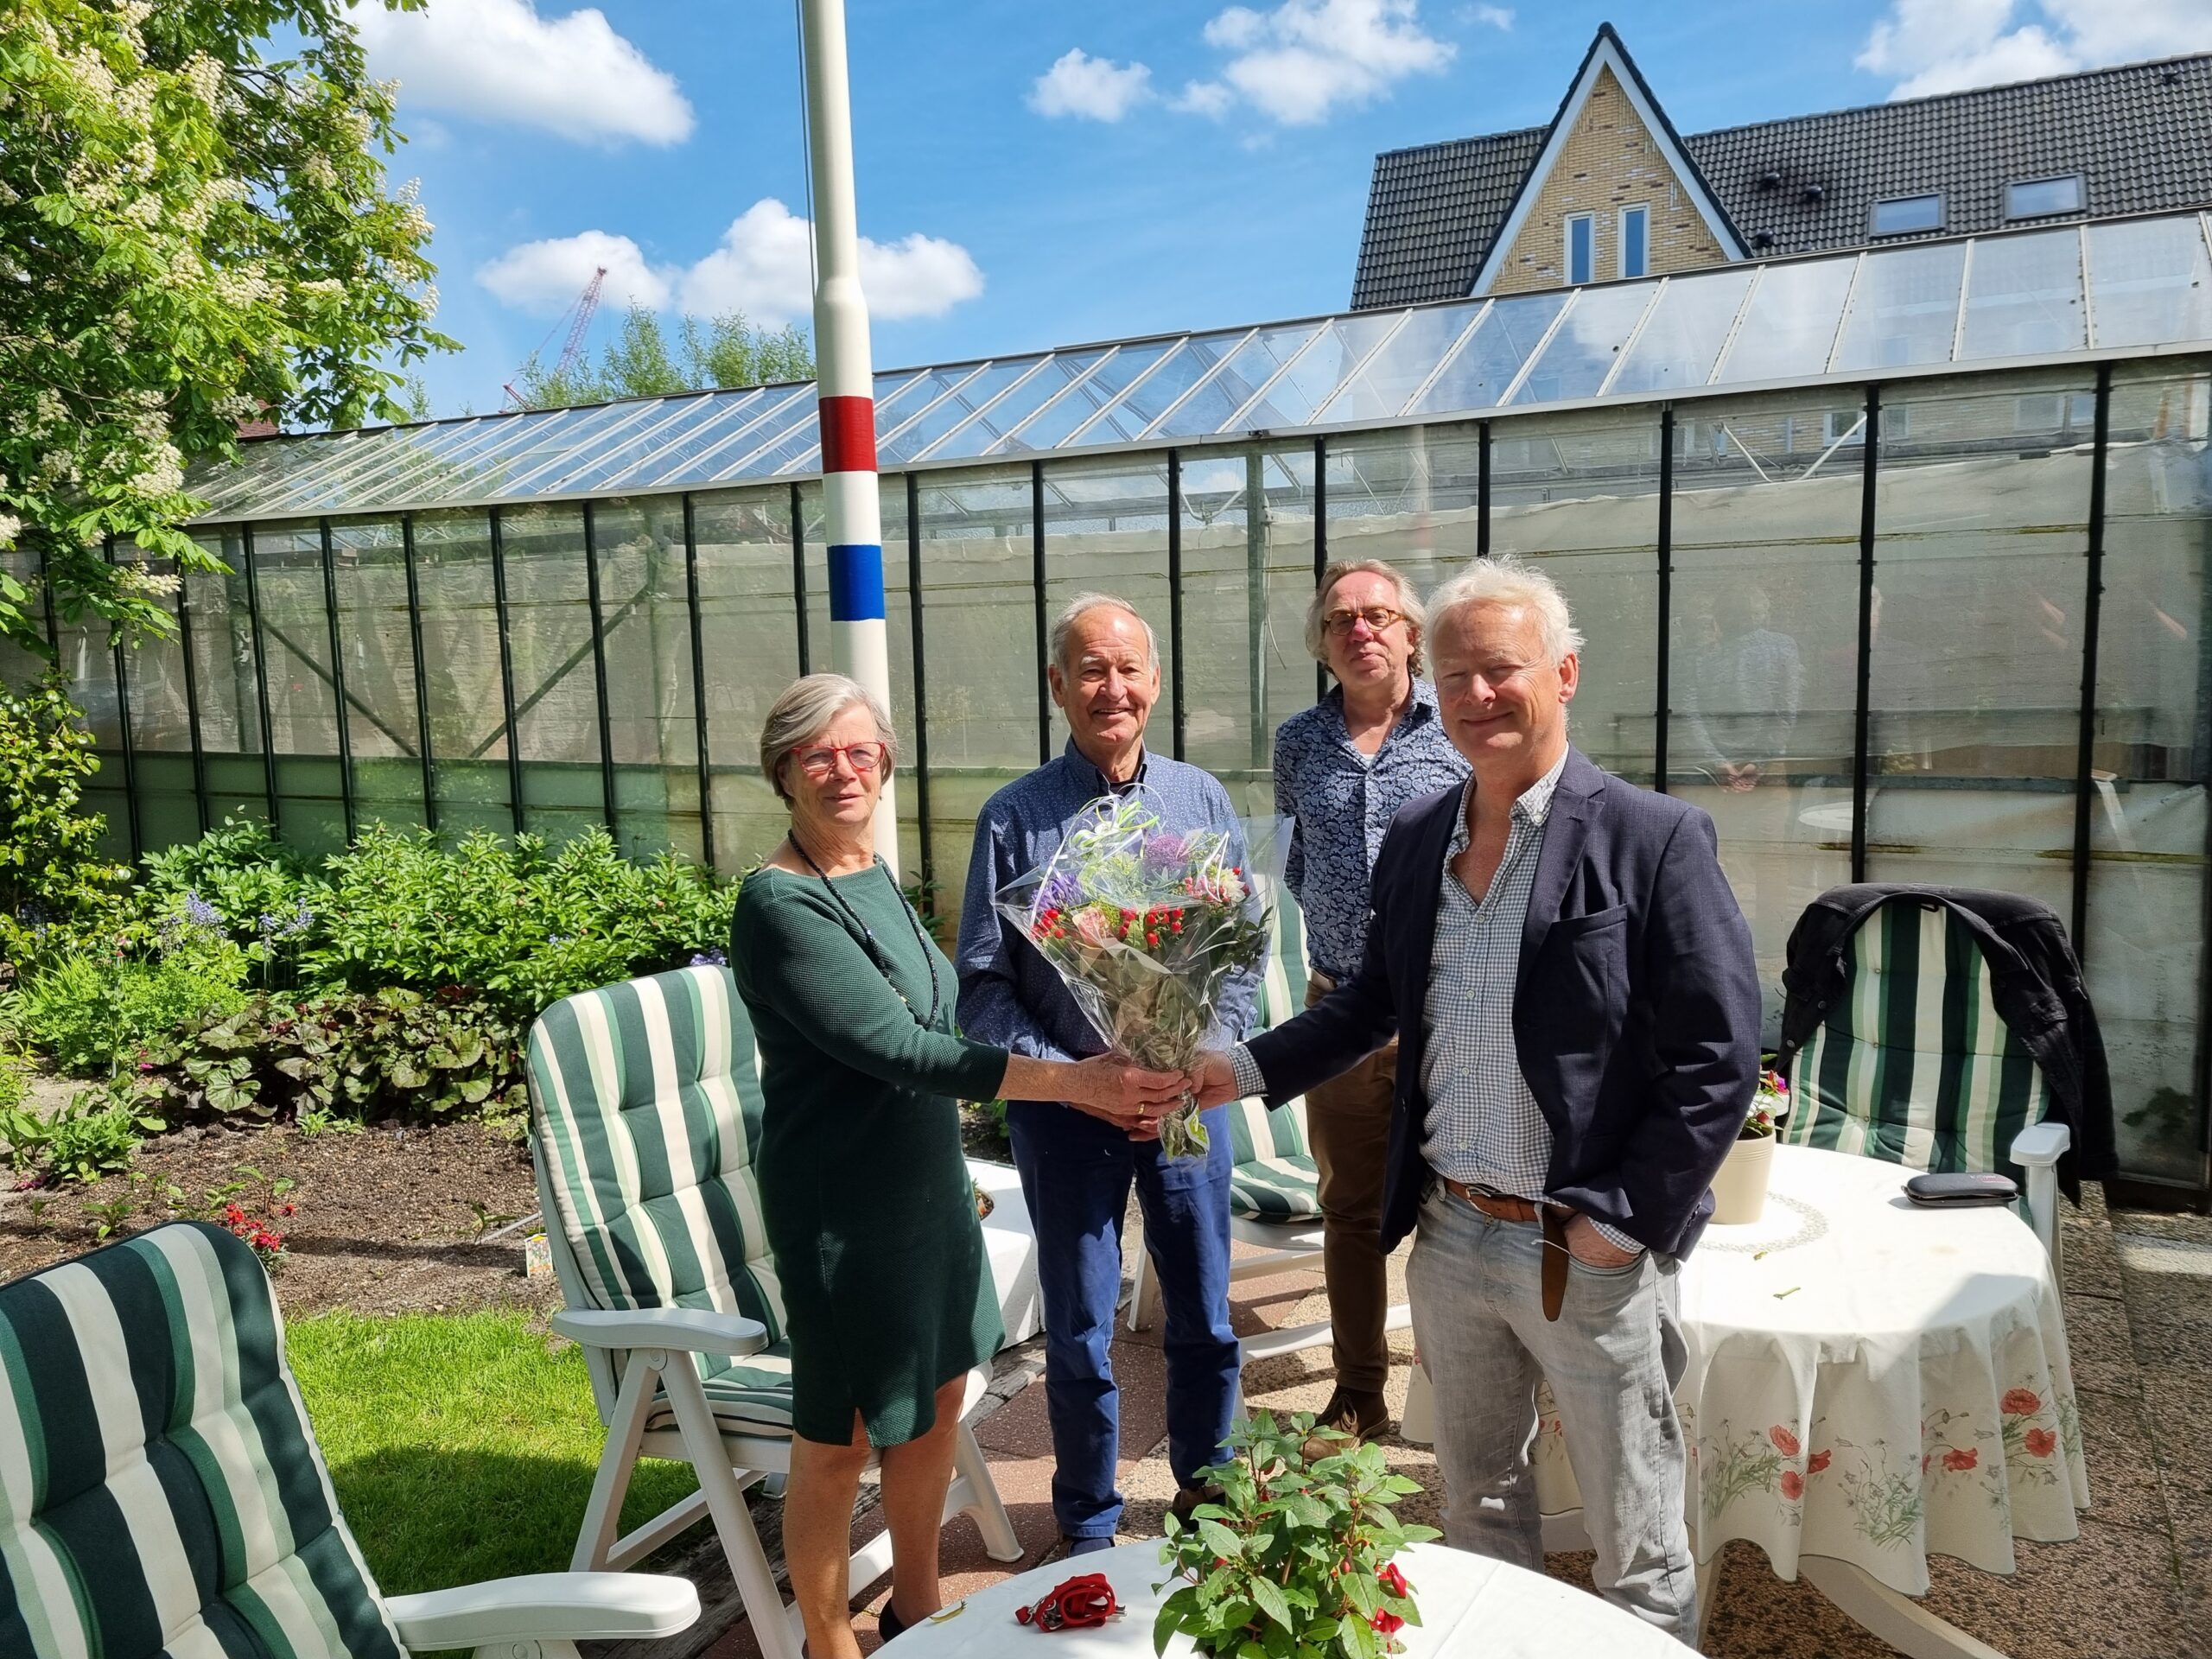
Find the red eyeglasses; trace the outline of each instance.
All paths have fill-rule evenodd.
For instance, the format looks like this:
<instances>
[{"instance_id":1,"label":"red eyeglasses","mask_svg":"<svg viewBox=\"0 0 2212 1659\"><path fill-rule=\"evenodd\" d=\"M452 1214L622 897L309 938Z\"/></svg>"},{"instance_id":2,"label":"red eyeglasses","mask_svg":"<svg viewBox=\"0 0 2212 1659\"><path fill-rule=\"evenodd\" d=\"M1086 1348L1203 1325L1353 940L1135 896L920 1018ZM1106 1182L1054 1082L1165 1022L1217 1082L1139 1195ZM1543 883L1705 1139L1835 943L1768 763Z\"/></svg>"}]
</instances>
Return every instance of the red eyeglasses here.
<instances>
[{"instance_id":1,"label":"red eyeglasses","mask_svg":"<svg viewBox=\"0 0 2212 1659\"><path fill-rule=\"evenodd\" d=\"M889 746L880 741L861 741L840 745L804 745L793 747L788 753L794 756L807 776L818 780L828 778L835 768L838 755L843 755L857 774L870 774L880 769L887 756Z\"/></svg>"}]
</instances>

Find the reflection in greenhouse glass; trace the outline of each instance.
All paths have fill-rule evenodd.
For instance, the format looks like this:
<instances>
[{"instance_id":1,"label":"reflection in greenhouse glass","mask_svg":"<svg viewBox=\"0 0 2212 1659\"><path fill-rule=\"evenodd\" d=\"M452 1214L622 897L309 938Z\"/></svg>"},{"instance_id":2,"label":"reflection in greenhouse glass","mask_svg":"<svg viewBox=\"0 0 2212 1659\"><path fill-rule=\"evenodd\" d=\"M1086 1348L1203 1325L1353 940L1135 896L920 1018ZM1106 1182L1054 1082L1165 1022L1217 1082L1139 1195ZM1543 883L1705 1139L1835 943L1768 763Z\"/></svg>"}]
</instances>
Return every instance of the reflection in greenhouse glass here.
<instances>
[{"instance_id":1,"label":"reflection in greenhouse glass","mask_svg":"<svg viewBox=\"0 0 2212 1659\"><path fill-rule=\"evenodd\" d=\"M1164 753L1168 749L1172 709L1167 697L1173 671L1166 563L1168 504L1166 457L1148 455L1084 461L1047 462L1043 469L1048 620L1075 594L1092 589L1114 594L1131 603L1154 631L1160 657L1162 693L1151 718L1150 741ZM1065 716L1055 707L1052 718L1051 750L1057 754L1069 736Z\"/></svg>"},{"instance_id":2,"label":"reflection in greenhouse glass","mask_svg":"<svg viewBox=\"0 0 2212 1659\"><path fill-rule=\"evenodd\" d=\"M2205 420L2212 387L2204 374L2121 372L2112 389L2102 601L2100 616L2088 907L2083 965L2110 1063L2120 1166L2127 1173L2196 1185L2204 1177L2202 1107L2196 1090L2206 944L2202 924L2206 872L2208 757L2202 735L2207 714L2206 595L2212 575L2202 529L2212 508L2206 481Z\"/></svg>"},{"instance_id":3,"label":"reflection in greenhouse glass","mask_svg":"<svg viewBox=\"0 0 2212 1659\"><path fill-rule=\"evenodd\" d=\"M1815 376L1826 372L1858 259L1848 257L1765 266L1758 274L1757 288L1715 378L1716 383L1743 383Z\"/></svg>"},{"instance_id":4,"label":"reflection in greenhouse glass","mask_svg":"<svg viewBox=\"0 0 2212 1659\"><path fill-rule=\"evenodd\" d=\"M1673 278L1666 283L1652 312L1605 391L1610 396L1705 385L1750 284L1753 273L1741 270Z\"/></svg>"},{"instance_id":5,"label":"reflection in greenhouse glass","mask_svg":"<svg viewBox=\"0 0 2212 1659\"><path fill-rule=\"evenodd\" d=\"M1191 396L1168 413L1150 435L1160 438L1211 434L1223 429L1267 383L1313 338L1318 327L1311 321L1257 330L1236 348L1219 372L1201 384Z\"/></svg>"},{"instance_id":6,"label":"reflection in greenhouse glass","mask_svg":"<svg viewBox=\"0 0 2212 1659\"><path fill-rule=\"evenodd\" d=\"M2165 343L2212 338L2212 270L2201 220L2194 214L2183 218L2116 222L2087 226L2094 343L2099 348Z\"/></svg>"},{"instance_id":7,"label":"reflection in greenhouse glass","mask_svg":"<svg viewBox=\"0 0 2212 1659\"><path fill-rule=\"evenodd\" d=\"M1866 255L1833 367L1837 372L1945 362L1951 358L1967 244L1928 244Z\"/></svg>"},{"instance_id":8,"label":"reflection in greenhouse glass","mask_svg":"<svg viewBox=\"0 0 2212 1659\"><path fill-rule=\"evenodd\" d=\"M2081 240L2077 230L2070 228L2043 233L1987 238L1974 243L1959 352L1960 359L2031 355L2083 349L2087 340L2081 300Z\"/></svg>"},{"instance_id":9,"label":"reflection in greenhouse glass","mask_svg":"<svg viewBox=\"0 0 2212 1659\"><path fill-rule=\"evenodd\" d=\"M343 653L346 725L357 820L408 827L425 823L412 635L410 620L402 524L397 517L334 519L332 537L340 643Z\"/></svg>"},{"instance_id":10,"label":"reflection in greenhouse glass","mask_svg":"<svg viewBox=\"0 0 2212 1659\"><path fill-rule=\"evenodd\" d=\"M1799 394L1700 405L1677 417L1669 627L1669 789L1713 816L1724 868L1754 935L1769 1041L1778 1035L1779 994L1788 938L1803 908L1825 888L1850 880L1861 468L1821 464L1821 435L1841 414L1819 395Z\"/></svg>"},{"instance_id":11,"label":"reflection in greenhouse glass","mask_svg":"<svg viewBox=\"0 0 2212 1659\"><path fill-rule=\"evenodd\" d=\"M693 499L693 537L696 560L702 657L708 668L705 687L715 859L723 874L743 870L772 851L785 832L787 815L760 771L758 738L767 709L799 672L789 486L699 493Z\"/></svg>"},{"instance_id":12,"label":"reflection in greenhouse glass","mask_svg":"<svg viewBox=\"0 0 2212 1659\"><path fill-rule=\"evenodd\" d=\"M134 792L143 852L196 841L201 833L191 751L190 702L185 683L185 661L181 638L175 632L147 639L126 652L124 672L136 775ZM134 548L118 557L143 563L149 575L168 575L175 573L174 560L147 556ZM21 683L21 678L7 679L11 648L0 643L0 682ZM154 603L175 615L175 596L152 595ZM0 555L0 572L8 570L8 561Z\"/></svg>"},{"instance_id":13,"label":"reflection in greenhouse glass","mask_svg":"<svg viewBox=\"0 0 2212 1659\"><path fill-rule=\"evenodd\" d=\"M920 832L921 758L913 736L918 730L914 691L911 569L908 556L908 505L904 476L892 474L881 479L882 537L884 550L885 612L890 689L890 709L895 731L904 735L908 746L905 780L895 791L899 861L903 878L910 882L924 880L926 874ZM924 910L935 900L925 892Z\"/></svg>"},{"instance_id":14,"label":"reflection in greenhouse glass","mask_svg":"<svg viewBox=\"0 0 2212 1659\"><path fill-rule=\"evenodd\" d=\"M1441 425L1334 437L1328 445L1328 550L1332 560L1378 557L1402 569L1421 592L1427 593L1477 555L1479 540L1479 438L1476 428L1462 425Z\"/></svg>"},{"instance_id":15,"label":"reflection in greenhouse glass","mask_svg":"<svg viewBox=\"0 0 2212 1659\"><path fill-rule=\"evenodd\" d=\"M1620 287L1582 290L1511 399L1516 405L1569 400L1595 396L1658 289L1656 283L1641 283Z\"/></svg>"},{"instance_id":16,"label":"reflection in greenhouse glass","mask_svg":"<svg viewBox=\"0 0 2212 1659\"><path fill-rule=\"evenodd\" d=\"M500 653L487 513L479 509L416 514L415 524L423 658L440 828L458 834L477 828L507 836L514 830L500 676Z\"/></svg>"},{"instance_id":17,"label":"reflection in greenhouse glass","mask_svg":"<svg viewBox=\"0 0 2212 1659\"><path fill-rule=\"evenodd\" d=\"M335 851L346 843L345 783L340 761L320 526L310 521L256 525L253 557L265 663L272 747L276 755L279 828L285 842L311 855Z\"/></svg>"},{"instance_id":18,"label":"reflection in greenhouse glass","mask_svg":"<svg viewBox=\"0 0 2212 1659\"><path fill-rule=\"evenodd\" d=\"M1379 345L1390 338L1406 319L1403 312L1382 312L1342 316L1325 325L1311 346L1299 355L1259 402L1236 417L1240 427L1270 427L1305 424Z\"/></svg>"},{"instance_id":19,"label":"reflection in greenhouse glass","mask_svg":"<svg viewBox=\"0 0 2212 1659\"><path fill-rule=\"evenodd\" d=\"M681 497L656 495L594 502L593 526L599 571L607 683L608 747L615 769L616 840L626 855L644 860L670 849L696 861L702 855L698 823L697 733Z\"/></svg>"},{"instance_id":20,"label":"reflection in greenhouse glass","mask_svg":"<svg viewBox=\"0 0 2212 1659\"><path fill-rule=\"evenodd\" d=\"M1408 314L1405 325L1376 352L1371 360L1316 413L1316 421L1330 423L1395 417L1481 313L1486 302L1473 302L1465 304L1415 310Z\"/></svg>"},{"instance_id":21,"label":"reflection in greenhouse glass","mask_svg":"<svg viewBox=\"0 0 2212 1659\"><path fill-rule=\"evenodd\" d=\"M2065 441L2075 397L2091 389L2088 377L2044 374L1917 385L1906 434L1896 435L1885 402L1875 512L1878 531L1869 679L1869 879L2005 888L2030 895L2067 915L2077 753L2091 455Z\"/></svg>"},{"instance_id":22,"label":"reflection in greenhouse glass","mask_svg":"<svg viewBox=\"0 0 2212 1659\"><path fill-rule=\"evenodd\" d=\"M199 544L230 566L226 573L187 574L180 601L189 610L201 750L204 757L211 821L219 823L233 810L264 817L267 810L253 652L243 575L243 532L238 526L194 531Z\"/></svg>"},{"instance_id":23,"label":"reflection in greenhouse glass","mask_svg":"<svg viewBox=\"0 0 2212 1659\"><path fill-rule=\"evenodd\" d=\"M582 506L535 505L503 509L500 522L505 566L517 744L521 760L524 829L558 844L605 822L598 719L598 694L589 607L574 601L588 589Z\"/></svg>"},{"instance_id":24,"label":"reflection in greenhouse glass","mask_svg":"<svg viewBox=\"0 0 2212 1659\"><path fill-rule=\"evenodd\" d=\"M1494 302L1408 412L1436 414L1492 408L1500 404L1519 369L1555 321L1571 296L1564 291L1501 299Z\"/></svg>"},{"instance_id":25,"label":"reflection in greenhouse glass","mask_svg":"<svg viewBox=\"0 0 2212 1659\"><path fill-rule=\"evenodd\" d=\"M918 409L904 424L889 431L880 443L879 459L885 464L905 461L918 455L1002 394L1038 365L1042 358L1023 357L995 361L983 367L951 393L930 406Z\"/></svg>"},{"instance_id":26,"label":"reflection in greenhouse glass","mask_svg":"<svg viewBox=\"0 0 2212 1659\"><path fill-rule=\"evenodd\" d=\"M1559 582L1588 642L1569 725L1573 741L1600 765L1647 787L1654 781L1656 693L1657 563L1655 554L1660 454L1658 412L1646 410L1496 420L1492 427L1492 553L1517 554L1537 563Z\"/></svg>"}]
</instances>

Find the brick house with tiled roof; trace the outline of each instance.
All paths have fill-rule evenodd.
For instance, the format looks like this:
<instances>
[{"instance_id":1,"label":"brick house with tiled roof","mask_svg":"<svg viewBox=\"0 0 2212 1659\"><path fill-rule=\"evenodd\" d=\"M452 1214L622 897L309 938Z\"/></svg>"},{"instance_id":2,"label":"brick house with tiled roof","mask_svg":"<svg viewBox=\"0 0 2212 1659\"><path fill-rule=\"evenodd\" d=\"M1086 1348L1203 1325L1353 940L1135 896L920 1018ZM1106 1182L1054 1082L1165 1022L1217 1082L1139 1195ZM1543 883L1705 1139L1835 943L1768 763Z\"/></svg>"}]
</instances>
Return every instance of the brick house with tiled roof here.
<instances>
[{"instance_id":1,"label":"brick house with tiled roof","mask_svg":"<svg viewBox=\"0 0 2212 1659\"><path fill-rule=\"evenodd\" d=\"M1665 273L1726 262L2212 205L2212 54L2201 54L1681 136L1677 134L1611 25L1602 24L1552 122L1545 126L1389 151L1377 156L1351 304L1366 308Z\"/></svg>"}]
</instances>

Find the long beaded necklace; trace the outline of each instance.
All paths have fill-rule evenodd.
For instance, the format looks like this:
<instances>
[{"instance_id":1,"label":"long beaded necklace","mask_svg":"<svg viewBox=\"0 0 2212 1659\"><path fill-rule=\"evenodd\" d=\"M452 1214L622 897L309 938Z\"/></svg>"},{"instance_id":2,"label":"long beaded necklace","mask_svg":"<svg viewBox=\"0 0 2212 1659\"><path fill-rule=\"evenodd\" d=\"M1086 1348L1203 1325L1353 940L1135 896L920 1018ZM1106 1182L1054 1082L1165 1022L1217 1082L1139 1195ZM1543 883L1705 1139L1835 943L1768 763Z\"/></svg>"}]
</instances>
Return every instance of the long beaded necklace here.
<instances>
[{"instance_id":1,"label":"long beaded necklace","mask_svg":"<svg viewBox=\"0 0 2212 1659\"><path fill-rule=\"evenodd\" d=\"M836 888L833 881L793 832L787 832L787 841L817 878L852 927L856 930L870 958L903 1003L913 1011L912 1002L897 982L893 966L872 931ZM932 998L925 1028L935 1029L942 1009L942 988L934 952L930 948L917 918L880 855L873 861L893 887L928 969Z\"/></svg>"}]
</instances>

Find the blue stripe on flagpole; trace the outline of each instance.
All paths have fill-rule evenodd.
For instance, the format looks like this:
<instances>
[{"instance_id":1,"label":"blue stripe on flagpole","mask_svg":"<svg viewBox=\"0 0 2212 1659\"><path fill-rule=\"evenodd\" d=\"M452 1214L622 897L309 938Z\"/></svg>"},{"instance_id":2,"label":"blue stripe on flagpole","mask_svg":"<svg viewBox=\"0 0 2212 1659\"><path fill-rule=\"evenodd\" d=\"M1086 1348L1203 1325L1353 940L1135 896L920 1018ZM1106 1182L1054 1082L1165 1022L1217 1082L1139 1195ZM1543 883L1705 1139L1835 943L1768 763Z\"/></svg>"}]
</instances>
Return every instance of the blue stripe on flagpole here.
<instances>
[{"instance_id":1,"label":"blue stripe on flagpole","mask_svg":"<svg viewBox=\"0 0 2212 1659\"><path fill-rule=\"evenodd\" d=\"M884 619L887 613L881 547L876 544L831 545L828 550L830 615L834 621L854 621Z\"/></svg>"}]
</instances>

